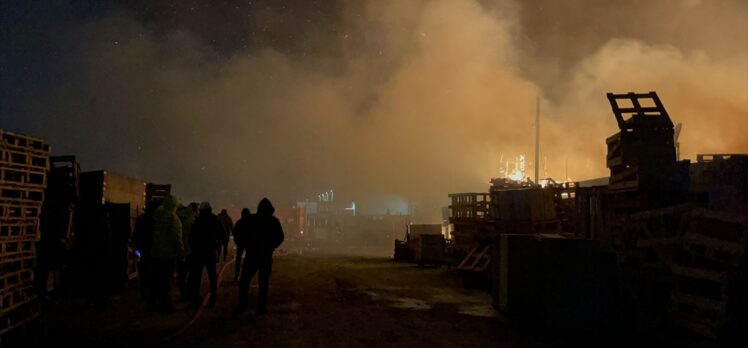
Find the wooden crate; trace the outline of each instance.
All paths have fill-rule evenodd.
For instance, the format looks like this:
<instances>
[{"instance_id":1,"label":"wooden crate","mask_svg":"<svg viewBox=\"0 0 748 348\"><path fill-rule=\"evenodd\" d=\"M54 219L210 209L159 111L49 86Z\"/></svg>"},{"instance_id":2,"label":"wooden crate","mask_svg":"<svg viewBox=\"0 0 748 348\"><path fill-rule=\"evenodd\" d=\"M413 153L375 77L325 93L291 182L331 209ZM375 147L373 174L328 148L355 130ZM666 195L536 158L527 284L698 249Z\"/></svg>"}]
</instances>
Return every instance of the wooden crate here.
<instances>
[{"instance_id":1,"label":"wooden crate","mask_svg":"<svg viewBox=\"0 0 748 348\"><path fill-rule=\"evenodd\" d=\"M501 190L491 192L491 217L496 220L515 221L546 221L558 219L555 202L555 191L551 188L527 188L523 189Z\"/></svg>"},{"instance_id":2,"label":"wooden crate","mask_svg":"<svg viewBox=\"0 0 748 348\"><path fill-rule=\"evenodd\" d=\"M422 234L415 238L415 247L413 251L414 261L420 265L429 264L440 265L445 262L445 243L444 236L440 234L436 235L430 234Z\"/></svg>"},{"instance_id":3,"label":"wooden crate","mask_svg":"<svg viewBox=\"0 0 748 348\"><path fill-rule=\"evenodd\" d=\"M619 132L606 139L606 143L608 147L607 158L607 167L612 169L630 165L663 165L675 163L676 159L672 128L668 130L638 130L634 132Z\"/></svg>"},{"instance_id":4,"label":"wooden crate","mask_svg":"<svg viewBox=\"0 0 748 348\"><path fill-rule=\"evenodd\" d=\"M690 165L688 161L682 161L671 164L641 166L643 165L632 165L611 170L609 191L633 191L640 190L663 191L687 191L689 183L688 167Z\"/></svg>"}]
</instances>

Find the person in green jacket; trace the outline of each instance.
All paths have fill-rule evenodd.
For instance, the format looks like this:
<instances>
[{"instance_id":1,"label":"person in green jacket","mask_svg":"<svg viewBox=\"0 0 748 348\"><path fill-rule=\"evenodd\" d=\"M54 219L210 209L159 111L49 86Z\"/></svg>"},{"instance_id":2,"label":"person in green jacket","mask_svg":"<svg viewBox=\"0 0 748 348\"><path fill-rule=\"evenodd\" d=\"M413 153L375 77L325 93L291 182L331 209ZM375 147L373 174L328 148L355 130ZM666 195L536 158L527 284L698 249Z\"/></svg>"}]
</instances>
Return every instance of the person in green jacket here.
<instances>
[{"instance_id":1,"label":"person in green jacket","mask_svg":"<svg viewBox=\"0 0 748 348\"><path fill-rule=\"evenodd\" d=\"M182 233L182 225L180 220L176 213L177 206L179 205L178 199L173 196L167 196L159 208L157 208L154 214L154 233L153 244L151 248L151 254L154 271L154 287L153 291L156 309L157 308L164 312L169 312L173 311L170 295L170 291L171 279L175 269L176 262L184 258L185 252Z\"/></svg>"}]
</instances>

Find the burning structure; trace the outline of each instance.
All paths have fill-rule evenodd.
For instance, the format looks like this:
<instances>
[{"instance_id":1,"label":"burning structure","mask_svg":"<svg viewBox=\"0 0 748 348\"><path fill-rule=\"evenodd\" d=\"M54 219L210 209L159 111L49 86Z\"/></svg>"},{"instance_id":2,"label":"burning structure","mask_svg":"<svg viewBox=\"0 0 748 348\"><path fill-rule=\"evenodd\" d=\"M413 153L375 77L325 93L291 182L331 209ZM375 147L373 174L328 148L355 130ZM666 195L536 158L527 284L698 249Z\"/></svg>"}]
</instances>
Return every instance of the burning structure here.
<instances>
[{"instance_id":1,"label":"burning structure","mask_svg":"<svg viewBox=\"0 0 748 348\"><path fill-rule=\"evenodd\" d=\"M737 328L746 323L746 279L748 235L746 181L748 166L748 155L700 155L695 163L677 160L673 123L655 91L650 93L607 94L620 131L607 139L609 178L585 182L541 185L509 176L493 180L489 192L450 194L450 223L454 225L452 253L459 256L456 263L469 283L490 286L497 308L505 313L542 320L547 324L585 330L605 328L589 323L625 317L632 319L637 330L653 330L674 324L709 337L730 341L743 333Z\"/></svg>"}]
</instances>

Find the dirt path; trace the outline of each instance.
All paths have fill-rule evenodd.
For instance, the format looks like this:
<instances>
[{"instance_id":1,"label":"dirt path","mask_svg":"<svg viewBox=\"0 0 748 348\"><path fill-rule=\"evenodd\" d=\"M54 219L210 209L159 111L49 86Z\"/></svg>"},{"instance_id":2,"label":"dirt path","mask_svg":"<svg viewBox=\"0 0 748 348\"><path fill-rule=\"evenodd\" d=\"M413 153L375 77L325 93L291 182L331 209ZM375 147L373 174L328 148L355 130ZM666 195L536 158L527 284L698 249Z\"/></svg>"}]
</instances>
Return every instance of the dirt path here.
<instances>
[{"instance_id":1,"label":"dirt path","mask_svg":"<svg viewBox=\"0 0 748 348\"><path fill-rule=\"evenodd\" d=\"M355 347L359 346L440 347L547 346L552 344L528 333L522 333L494 314L488 295L482 291L461 289L458 278L445 269L424 269L411 265L394 263L386 258L333 256L287 255L275 259L270 292L269 315L256 316L252 305L248 314L235 315L237 288L231 267L225 272L215 308L203 310L199 318L181 334L165 342L162 338L171 336L191 320L194 312L185 308L168 315L145 311L137 299L137 286L133 286L124 293L111 299L107 307L81 309L80 302L54 303L47 305L49 315L45 315L46 340L54 342L56 347L105 346L222 347ZM252 296L257 292L256 279L252 287Z\"/></svg>"}]
</instances>

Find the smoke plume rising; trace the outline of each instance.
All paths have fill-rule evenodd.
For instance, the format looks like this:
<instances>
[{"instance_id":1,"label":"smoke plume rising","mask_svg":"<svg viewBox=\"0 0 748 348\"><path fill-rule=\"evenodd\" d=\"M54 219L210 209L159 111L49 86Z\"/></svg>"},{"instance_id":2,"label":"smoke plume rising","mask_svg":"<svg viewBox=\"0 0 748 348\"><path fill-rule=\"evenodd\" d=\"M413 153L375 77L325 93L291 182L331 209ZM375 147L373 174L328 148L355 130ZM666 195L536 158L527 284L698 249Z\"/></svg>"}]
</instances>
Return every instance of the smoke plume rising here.
<instances>
[{"instance_id":1,"label":"smoke plume rising","mask_svg":"<svg viewBox=\"0 0 748 348\"><path fill-rule=\"evenodd\" d=\"M57 154L77 154L85 169L108 169L154 182L172 183L183 200L213 200L217 206L233 203L252 206L265 195L283 206L333 188L337 199L358 202L365 210L382 212L402 201L417 207L422 221L435 221L450 192L486 190L490 177L498 175L500 160L523 153L533 162L535 99L541 98L542 176L579 180L606 175L604 139L618 130L605 97L605 92L657 91L674 121L684 123L680 149L684 158L694 158L696 153L748 151L748 5L740 1L603 2L582 0L561 3L550 0L514 1L442 1L292 2L216 3L189 6L162 1L132 2L92 9L82 6L7 12L0 56L3 104L0 108L0 126L43 136L52 144ZM40 15L46 24L32 24Z\"/></svg>"}]
</instances>

